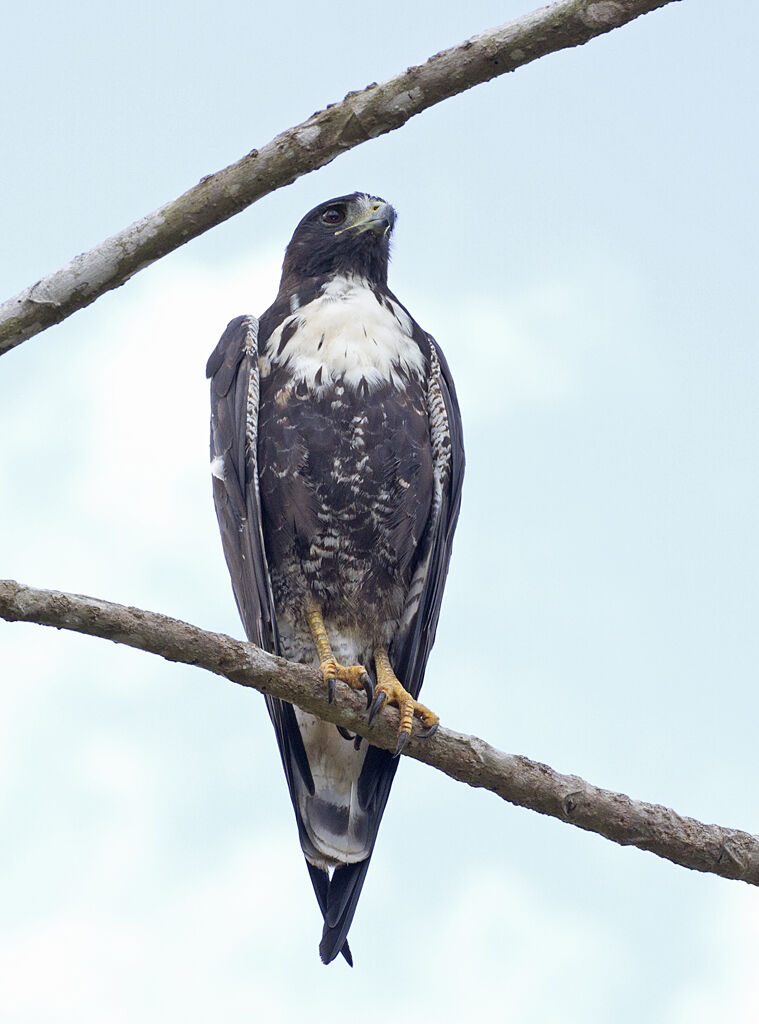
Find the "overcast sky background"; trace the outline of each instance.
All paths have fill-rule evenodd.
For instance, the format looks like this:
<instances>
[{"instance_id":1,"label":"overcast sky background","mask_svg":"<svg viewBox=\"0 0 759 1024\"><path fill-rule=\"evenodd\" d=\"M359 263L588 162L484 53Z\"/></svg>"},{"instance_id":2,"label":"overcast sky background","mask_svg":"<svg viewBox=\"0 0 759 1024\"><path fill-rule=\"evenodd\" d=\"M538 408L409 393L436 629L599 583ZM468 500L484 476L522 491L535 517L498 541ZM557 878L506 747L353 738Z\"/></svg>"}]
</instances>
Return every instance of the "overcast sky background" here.
<instances>
[{"instance_id":1,"label":"overcast sky background","mask_svg":"<svg viewBox=\"0 0 759 1024\"><path fill-rule=\"evenodd\" d=\"M232 316L263 312L275 294L284 247L301 215L322 200L360 188L388 198L399 211L390 286L445 349L459 388L469 460L463 506L442 617L423 696L447 725L615 789L709 821L758 832L756 769L759 561L757 286L757 9L749 0L686 1L455 98L267 198L0 360L0 576L142 606L242 637L218 537L208 476L206 358ZM304 866L271 728L260 696L214 677L106 642L27 625L1 625L0 740L0 1018L13 1024L109 1024L306 1019L508 1019L525 1024L754 1023L759 1015L759 894L745 885L697 874L500 802L406 759L400 769L350 937L357 967L319 963L320 918ZM5 298L326 104L530 8L527 0L362 4L43 3L5 12L0 291Z\"/></svg>"}]
</instances>

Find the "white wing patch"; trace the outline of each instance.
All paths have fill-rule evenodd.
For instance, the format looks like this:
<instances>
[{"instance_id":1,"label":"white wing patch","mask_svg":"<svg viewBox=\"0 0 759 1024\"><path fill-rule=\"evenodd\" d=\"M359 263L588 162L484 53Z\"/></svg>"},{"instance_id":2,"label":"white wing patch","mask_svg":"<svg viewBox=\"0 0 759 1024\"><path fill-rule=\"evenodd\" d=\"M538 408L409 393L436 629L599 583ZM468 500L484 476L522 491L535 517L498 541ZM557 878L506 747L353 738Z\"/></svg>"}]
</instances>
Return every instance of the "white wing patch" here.
<instances>
[{"instance_id":1,"label":"white wing patch","mask_svg":"<svg viewBox=\"0 0 759 1024\"><path fill-rule=\"evenodd\" d=\"M325 287L321 295L286 318L268 339L264 355L266 362L284 364L290 369L296 382L304 381L310 388L325 387L341 378L347 386L358 387L363 381L370 388L386 383L401 387L404 376L420 378L424 370L424 358L418 345L412 340L412 321L400 306L388 298L386 304L380 301L365 280L351 275L335 277ZM281 347L283 331L290 335Z\"/></svg>"}]
</instances>

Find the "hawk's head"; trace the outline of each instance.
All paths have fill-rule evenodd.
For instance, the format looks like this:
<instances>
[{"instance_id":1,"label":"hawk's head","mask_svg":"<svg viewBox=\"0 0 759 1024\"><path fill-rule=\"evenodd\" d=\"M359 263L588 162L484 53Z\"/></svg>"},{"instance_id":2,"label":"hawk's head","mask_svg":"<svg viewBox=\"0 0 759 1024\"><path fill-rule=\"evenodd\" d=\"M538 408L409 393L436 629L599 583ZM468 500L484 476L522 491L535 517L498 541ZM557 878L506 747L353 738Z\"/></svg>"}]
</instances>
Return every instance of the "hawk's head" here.
<instances>
[{"instance_id":1,"label":"hawk's head","mask_svg":"<svg viewBox=\"0 0 759 1024\"><path fill-rule=\"evenodd\" d=\"M280 292L297 288L305 279L338 274L356 274L377 285L386 285L389 254L389 243L396 217L394 208L382 199L361 192L328 200L310 211L299 223L287 248L284 261Z\"/></svg>"}]
</instances>

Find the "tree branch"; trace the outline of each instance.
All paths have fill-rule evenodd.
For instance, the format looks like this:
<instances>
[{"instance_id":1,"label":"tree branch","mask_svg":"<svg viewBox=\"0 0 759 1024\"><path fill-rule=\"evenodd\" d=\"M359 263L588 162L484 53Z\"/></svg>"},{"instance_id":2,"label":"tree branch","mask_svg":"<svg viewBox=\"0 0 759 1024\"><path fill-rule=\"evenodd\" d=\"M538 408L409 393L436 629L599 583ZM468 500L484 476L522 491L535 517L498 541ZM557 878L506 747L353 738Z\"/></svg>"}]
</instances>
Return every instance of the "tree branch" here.
<instances>
[{"instance_id":1,"label":"tree branch","mask_svg":"<svg viewBox=\"0 0 759 1024\"><path fill-rule=\"evenodd\" d=\"M560 0L441 52L385 82L348 94L342 102L328 106L223 170L202 178L199 184L0 305L0 355L93 302L105 292L120 286L137 272L275 190L328 163L344 151L397 128L422 111L446 99L561 49L577 46L675 0Z\"/></svg>"},{"instance_id":2,"label":"tree branch","mask_svg":"<svg viewBox=\"0 0 759 1024\"><path fill-rule=\"evenodd\" d=\"M661 806L637 801L623 794L600 789L575 776L562 775L546 765L499 751L480 739L442 728L431 739L410 738L403 753L438 769L453 778L474 787L488 789L506 801L546 814L624 845L632 845L689 868L759 885L759 838L741 831L705 824ZM396 744L397 712L385 710L369 728L362 698L347 687L340 687L331 705L315 670L283 660L248 644L163 615L79 595L36 589L6 579L0 582L0 616L10 621L32 622L94 635L159 655L171 661L194 665L294 704L311 713L369 738L373 744L392 750Z\"/></svg>"}]
</instances>

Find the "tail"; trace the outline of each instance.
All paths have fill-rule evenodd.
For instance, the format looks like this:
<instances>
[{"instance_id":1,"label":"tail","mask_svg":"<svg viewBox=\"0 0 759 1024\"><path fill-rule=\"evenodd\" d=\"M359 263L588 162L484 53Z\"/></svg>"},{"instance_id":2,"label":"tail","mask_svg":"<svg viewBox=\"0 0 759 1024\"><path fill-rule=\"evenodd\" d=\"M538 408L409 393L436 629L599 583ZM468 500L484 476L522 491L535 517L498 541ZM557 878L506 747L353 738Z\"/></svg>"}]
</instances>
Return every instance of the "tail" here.
<instances>
[{"instance_id":1,"label":"tail","mask_svg":"<svg viewBox=\"0 0 759 1024\"><path fill-rule=\"evenodd\" d=\"M346 938L351 925L370 862L373 845L399 761L387 751L369 746L359 785L360 804L367 810L372 820L371 835L372 839L368 854L364 859L335 867L330 878L328 870L306 861L314 890L325 921L319 951L323 964L331 963L341 952L349 964L353 966L352 956Z\"/></svg>"},{"instance_id":2,"label":"tail","mask_svg":"<svg viewBox=\"0 0 759 1024\"><path fill-rule=\"evenodd\" d=\"M370 857L362 861L334 868L331 879L326 869L315 867L307 862L308 869L324 920L324 927L319 949L320 956L324 964L329 964L341 953L352 968L353 961L347 938L357 904L369 865Z\"/></svg>"}]
</instances>

